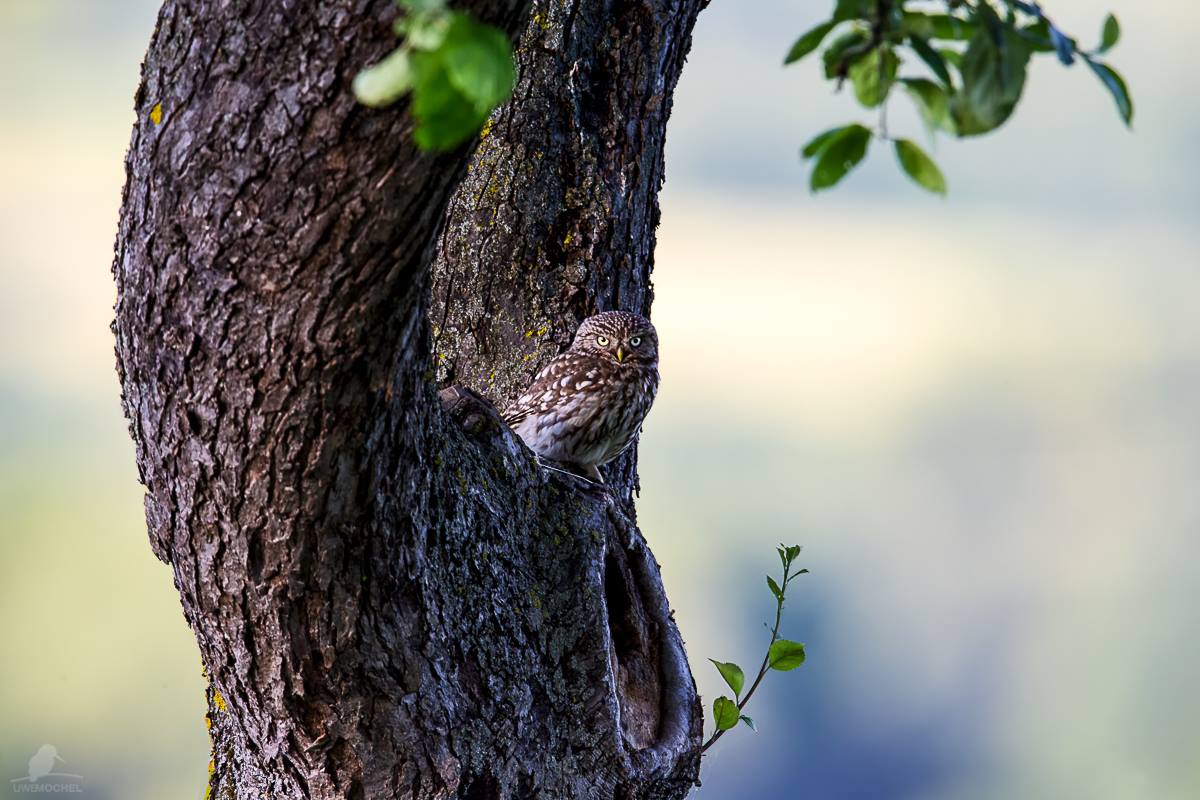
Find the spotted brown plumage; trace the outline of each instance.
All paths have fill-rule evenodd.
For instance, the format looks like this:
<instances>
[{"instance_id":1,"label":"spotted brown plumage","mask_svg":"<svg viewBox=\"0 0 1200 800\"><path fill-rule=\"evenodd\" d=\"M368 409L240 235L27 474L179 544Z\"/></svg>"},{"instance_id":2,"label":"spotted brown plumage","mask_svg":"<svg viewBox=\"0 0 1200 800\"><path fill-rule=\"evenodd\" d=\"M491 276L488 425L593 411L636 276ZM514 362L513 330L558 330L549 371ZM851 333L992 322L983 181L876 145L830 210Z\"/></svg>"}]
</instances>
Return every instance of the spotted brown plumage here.
<instances>
[{"instance_id":1,"label":"spotted brown plumage","mask_svg":"<svg viewBox=\"0 0 1200 800\"><path fill-rule=\"evenodd\" d=\"M614 459L634 441L658 391L658 338L652 323L637 314L618 311L599 313L582 322L569 349L550 361L535 377L533 382L505 412L504 419L533 451L544 458L575 465L594 478L602 480L597 467Z\"/></svg>"}]
</instances>

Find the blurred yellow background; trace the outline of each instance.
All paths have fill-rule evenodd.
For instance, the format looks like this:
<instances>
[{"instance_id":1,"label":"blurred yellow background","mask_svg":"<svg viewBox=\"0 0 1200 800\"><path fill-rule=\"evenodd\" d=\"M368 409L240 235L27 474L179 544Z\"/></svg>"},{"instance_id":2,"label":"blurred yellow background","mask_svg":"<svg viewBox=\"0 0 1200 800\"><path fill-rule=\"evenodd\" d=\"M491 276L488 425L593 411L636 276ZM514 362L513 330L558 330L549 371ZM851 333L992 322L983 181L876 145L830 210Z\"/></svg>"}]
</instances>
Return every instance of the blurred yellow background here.
<instances>
[{"instance_id":1,"label":"blurred yellow background","mask_svg":"<svg viewBox=\"0 0 1200 800\"><path fill-rule=\"evenodd\" d=\"M760 656L770 599L760 576L775 565L775 542L801 543L812 574L797 582L784 633L809 645L807 665L770 679L751 710L762 732L736 731L713 750L698 797L917 798L1177 799L1200 797L1200 248L1200 96L1190 86L1200 60L1188 39L1200 26L1200 8L1188 2L1046 0L1062 27L1090 42L1111 9L1126 32L1112 58L1134 91L1136 133L1123 130L1111 101L1090 73L1040 58L1014 121L982 141L940 142L935 153L950 182L949 200L932 199L906 183L883 150L830 195L809 197L796 149L816 131L862 116L847 96L832 95L812 64L779 67L791 39L819 19L827 2L725 2L703 15L672 118L653 314L663 342L663 391L643 435L641 521L658 557L706 699L723 689L705 656L751 664ZM208 757L199 659L166 569L151 556L113 367L111 253L139 62L154 23L154 1L0 0L0 502L0 632L5 643L0 696L0 794L42 743L54 743L91 798L202 798ZM892 130L920 140L918 119L895 99Z\"/></svg>"}]
</instances>

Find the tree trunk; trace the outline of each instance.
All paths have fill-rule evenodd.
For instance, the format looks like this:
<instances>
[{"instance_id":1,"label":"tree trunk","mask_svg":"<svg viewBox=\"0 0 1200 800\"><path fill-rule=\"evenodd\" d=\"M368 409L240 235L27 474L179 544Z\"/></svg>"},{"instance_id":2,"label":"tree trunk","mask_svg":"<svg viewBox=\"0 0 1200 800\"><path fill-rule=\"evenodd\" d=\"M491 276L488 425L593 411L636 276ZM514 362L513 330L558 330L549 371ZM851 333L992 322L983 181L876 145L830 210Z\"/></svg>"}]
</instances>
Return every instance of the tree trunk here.
<instances>
[{"instance_id":1,"label":"tree trunk","mask_svg":"<svg viewBox=\"0 0 1200 800\"><path fill-rule=\"evenodd\" d=\"M166 0L144 65L114 264L118 366L142 479L152 548L169 564L210 677L211 796L222 798L682 798L697 778L702 717L683 648L652 556L634 522L635 462L630 455L609 472L611 493L541 470L486 403L464 388L436 392L436 376L468 384L501 406L566 342L581 319L599 308L647 311L665 122L701 0L577 0L567 3L475 0L462 6L519 37L519 81L513 101L493 115L478 145L435 156L414 149L407 104L379 112L356 106L348 88L355 73L394 47L389 0Z\"/></svg>"}]
</instances>

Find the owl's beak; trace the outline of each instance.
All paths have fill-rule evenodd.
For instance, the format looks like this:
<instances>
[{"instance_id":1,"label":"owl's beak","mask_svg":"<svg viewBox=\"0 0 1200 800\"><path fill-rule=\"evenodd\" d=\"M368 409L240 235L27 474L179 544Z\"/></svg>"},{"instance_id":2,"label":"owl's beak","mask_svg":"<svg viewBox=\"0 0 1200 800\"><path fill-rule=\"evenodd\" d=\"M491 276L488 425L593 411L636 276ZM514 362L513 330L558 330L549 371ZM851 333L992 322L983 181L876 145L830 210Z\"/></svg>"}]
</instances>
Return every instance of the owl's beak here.
<instances>
[{"instance_id":1,"label":"owl's beak","mask_svg":"<svg viewBox=\"0 0 1200 800\"><path fill-rule=\"evenodd\" d=\"M616 356L619 363L623 363L623 358L624 354L622 349L619 345L616 352Z\"/></svg>"}]
</instances>

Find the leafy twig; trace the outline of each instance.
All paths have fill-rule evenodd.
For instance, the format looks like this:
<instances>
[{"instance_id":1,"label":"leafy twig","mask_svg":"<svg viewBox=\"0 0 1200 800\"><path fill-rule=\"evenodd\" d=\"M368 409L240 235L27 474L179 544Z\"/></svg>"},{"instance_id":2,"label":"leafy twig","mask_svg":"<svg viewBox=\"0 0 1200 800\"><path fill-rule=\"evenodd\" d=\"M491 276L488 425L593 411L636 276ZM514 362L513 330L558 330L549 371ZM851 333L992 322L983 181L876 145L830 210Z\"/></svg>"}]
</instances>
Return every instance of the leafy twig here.
<instances>
[{"instance_id":1,"label":"leafy twig","mask_svg":"<svg viewBox=\"0 0 1200 800\"><path fill-rule=\"evenodd\" d=\"M701 748L701 755L705 752L730 729L736 726L739 721L756 731L753 719L742 713L768 672L773 669L777 671L791 671L805 662L805 650L803 644L780 638L779 634L787 587L797 576L808 573L807 569L791 572L793 565L801 550L800 545L786 546L781 544L777 550L783 569L781 582L768 575L766 582L776 601L775 617L768 646L757 674L748 690L743 695L745 677L741 668L733 662L721 662L710 659L734 693L734 700L724 695L713 701L714 731Z\"/></svg>"}]
</instances>

